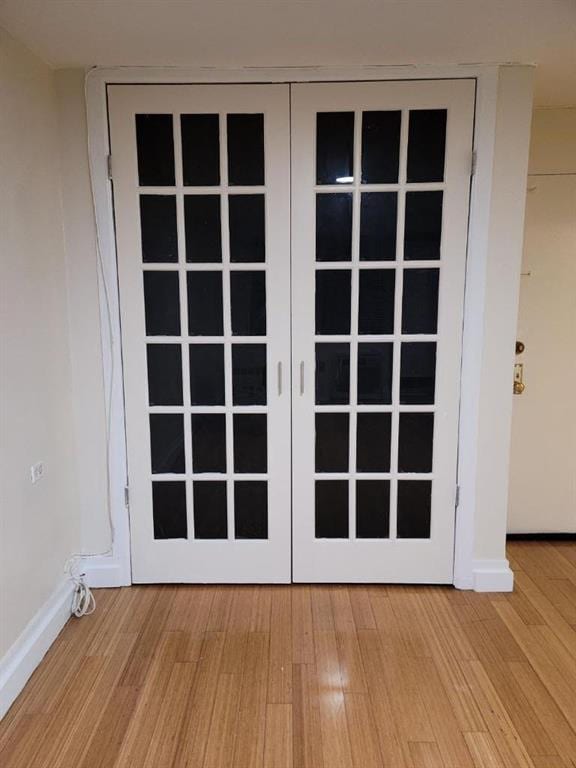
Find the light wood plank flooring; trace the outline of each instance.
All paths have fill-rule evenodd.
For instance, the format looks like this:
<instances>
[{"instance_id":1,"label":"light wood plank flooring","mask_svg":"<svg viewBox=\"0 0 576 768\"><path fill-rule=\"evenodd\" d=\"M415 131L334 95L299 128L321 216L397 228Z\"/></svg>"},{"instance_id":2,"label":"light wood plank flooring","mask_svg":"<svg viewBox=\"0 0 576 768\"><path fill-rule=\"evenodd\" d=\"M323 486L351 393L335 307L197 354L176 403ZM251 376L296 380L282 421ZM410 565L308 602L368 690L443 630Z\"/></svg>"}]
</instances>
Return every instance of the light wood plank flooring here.
<instances>
[{"instance_id":1,"label":"light wood plank flooring","mask_svg":"<svg viewBox=\"0 0 576 768\"><path fill-rule=\"evenodd\" d=\"M0 765L4 768L476 768L565 768L576 766L576 544L514 542L508 551L516 576L516 590L512 595L479 595L442 587L302 586L272 587L140 587L98 591L96 615L70 621L0 726Z\"/></svg>"}]
</instances>

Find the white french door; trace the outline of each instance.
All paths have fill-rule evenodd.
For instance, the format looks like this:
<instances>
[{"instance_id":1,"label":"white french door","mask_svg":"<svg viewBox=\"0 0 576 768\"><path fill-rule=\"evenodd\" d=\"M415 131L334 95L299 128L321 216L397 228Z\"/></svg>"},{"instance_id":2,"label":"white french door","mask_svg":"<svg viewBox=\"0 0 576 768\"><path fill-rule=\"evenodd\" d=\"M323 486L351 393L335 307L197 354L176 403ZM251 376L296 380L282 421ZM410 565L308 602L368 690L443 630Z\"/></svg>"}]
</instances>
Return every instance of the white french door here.
<instances>
[{"instance_id":1,"label":"white french door","mask_svg":"<svg viewBox=\"0 0 576 768\"><path fill-rule=\"evenodd\" d=\"M122 330L133 576L135 582L285 582L289 581L448 582L452 579L461 337L474 95L473 80L282 85L115 85L108 88Z\"/></svg>"},{"instance_id":2,"label":"white french door","mask_svg":"<svg viewBox=\"0 0 576 768\"><path fill-rule=\"evenodd\" d=\"M289 132L288 85L205 86L114 86L108 88L123 346L133 580L137 582L287 582L291 575L290 447L290 325Z\"/></svg>"},{"instance_id":3,"label":"white french door","mask_svg":"<svg viewBox=\"0 0 576 768\"><path fill-rule=\"evenodd\" d=\"M304 84L292 86L292 233L294 393L293 402L293 572L294 581L357 582L448 582L452 581L462 318L474 98L472 81Z\"/></svg>"}]
</instances>

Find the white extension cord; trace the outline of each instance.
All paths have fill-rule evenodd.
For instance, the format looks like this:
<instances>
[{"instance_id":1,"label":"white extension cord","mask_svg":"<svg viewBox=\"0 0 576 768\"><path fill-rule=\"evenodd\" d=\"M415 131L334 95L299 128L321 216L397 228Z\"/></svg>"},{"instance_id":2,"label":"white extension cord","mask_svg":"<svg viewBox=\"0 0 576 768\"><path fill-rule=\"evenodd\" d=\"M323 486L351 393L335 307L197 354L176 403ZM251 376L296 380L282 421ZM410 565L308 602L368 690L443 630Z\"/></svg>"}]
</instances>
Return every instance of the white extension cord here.
<instances>
[{"instance_id":1,"label":"white extension cord","mask_svg":"<svg viewBox=\"0 0 576 768\"><path fill-rule=\"evenodd\" d=\"M77 570L81 563L81 558L78 556L74 556L67 561L65 568L74 584L74 591L72 599L71 614L78 618L92 614L96 608L96 600L85 580L85 573L78 573Z\"/></svg>"}]
</instances>

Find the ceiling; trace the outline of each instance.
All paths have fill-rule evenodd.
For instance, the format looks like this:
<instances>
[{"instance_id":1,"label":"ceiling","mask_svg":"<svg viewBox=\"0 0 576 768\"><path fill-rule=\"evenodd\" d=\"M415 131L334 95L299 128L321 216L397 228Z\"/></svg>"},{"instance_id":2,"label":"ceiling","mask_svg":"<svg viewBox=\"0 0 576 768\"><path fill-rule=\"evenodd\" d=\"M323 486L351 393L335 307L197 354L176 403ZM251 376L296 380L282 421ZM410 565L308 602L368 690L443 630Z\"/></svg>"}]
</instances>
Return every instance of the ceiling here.
<instances>
[{"instance_id":1,"label":"ceiling","mask_svg":"<svg viewBox=\"0 0 576 768\"><path fill-rule=\"evenodd\" d=\"M536 104L544 106L576 105L576 0L0 0L0 25L55 68L99 65L210 66L224 67L377 64L438 64L445 63L516 62L536 64Z\"/></svg>"}]
</instances>

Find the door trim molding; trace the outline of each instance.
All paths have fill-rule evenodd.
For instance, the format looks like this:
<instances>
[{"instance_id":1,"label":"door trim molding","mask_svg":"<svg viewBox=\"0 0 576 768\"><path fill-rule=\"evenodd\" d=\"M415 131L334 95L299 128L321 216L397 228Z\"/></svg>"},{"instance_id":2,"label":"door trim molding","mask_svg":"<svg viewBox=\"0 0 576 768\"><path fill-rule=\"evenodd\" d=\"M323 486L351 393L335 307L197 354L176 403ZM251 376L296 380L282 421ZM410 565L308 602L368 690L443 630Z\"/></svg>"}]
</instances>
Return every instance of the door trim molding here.
<instances>
[{"instance_id":1,"label":"door trim molding","mask_svg":"<svg viewBox=\"0 0 576 768\"><path fill-rule=\"evenodd\" d=\"M88 577L97 579L100 587L131 584L129 524L124 492L127 474L119 304L112 193L107 160L109 154L107 96L107 84L198 83L279 83L337 81L453 79L476 79L476 108L473 147L479 158L471 186L464 320L458 479L460 495L456 518L454 583L458 588L480 589L475 573L475 555L488 555L504 564L506 524L507 483L512 394L489 387L486 382L508 376L507 365L512 364L523 227L523 208L512 198L523 191L527 166L533 71L532 65L486 65L318 67L221 69L211 68L94 68L87 73L85 84L88 133L88 150L100 265L98 272L104 377L111 385L106 405L109 433L110 510L115 532L111 557L85 560ZM497 130L500 146L517 148L507 168L495 167ZM482 417L489 412L491 422L499 423L497 451L485 438ZM483 493L483 482L490 482L495 463L505 457L498 478L491 484L491 494ZM510 260L498 276L499 285L490 282L496 261L504 255ZM512 84L516 86L516 99L502 111L501 104L508 96ZM498 333L485 319L492 314L503 319ZM495 214L494 194L497 184L503 196ZM492 222L495 218L508 219L506 233ZM495 535L482 529L487 525L495 528Z\"/></svg>"}]
</instances>

